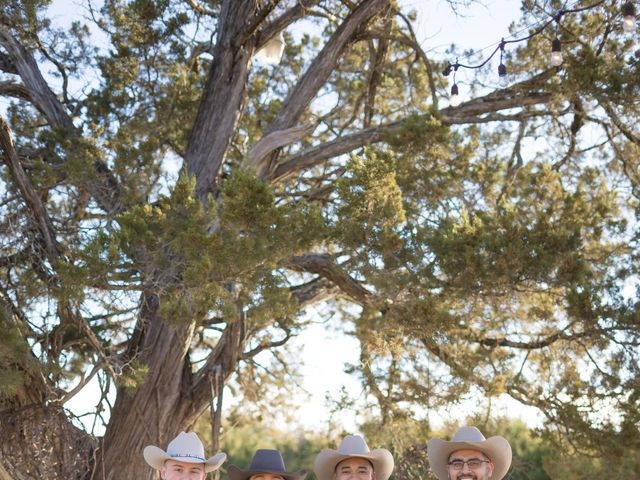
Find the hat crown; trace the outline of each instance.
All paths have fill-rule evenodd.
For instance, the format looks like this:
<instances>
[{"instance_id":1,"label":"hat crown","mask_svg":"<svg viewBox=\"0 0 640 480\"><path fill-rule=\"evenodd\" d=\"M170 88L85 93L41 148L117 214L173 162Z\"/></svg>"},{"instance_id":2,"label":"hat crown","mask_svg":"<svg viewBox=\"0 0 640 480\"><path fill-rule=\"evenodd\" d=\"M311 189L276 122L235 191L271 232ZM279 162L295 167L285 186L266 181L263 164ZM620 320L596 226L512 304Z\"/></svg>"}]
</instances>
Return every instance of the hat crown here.
<instances>
[{"instance_id":1,"label":"hat crown","mask_svg":"<svg viewBox=\"0 0 640 480\"><path fill-rule=\"evenodd\" d=\"M186 457L200 459L205 462L204 446L195 432L190 432L188 433L182 432L170 442L167 448L167 454L174 458Z\"/></svg>"},{"instance_id":2,"label":"hat crown","mask_svg":"<svg viewBox=\"0 0 640 480\"><path fill-rule=\"evenodd\" d=\"M270 449L257 449L253 457L249 470L256 471L279 472L286 472L286 470L282 456L279 451Z\"/></svg>"},{"instance_id":3,"label":"hat crown","mask_svg":"<svg viewBox=\"0 0 640 480\"><path fill-rule=\"evenodd\" d=\"M370 454L370 450L364 438L358 435L347 435L342 441L339 446L337 451L341 454L346 455L366 455Z\"/></svg>"},{"instance_id":4,"label":"hat crown","mask_svg":"<svg viewBox=\"0 0 640 480\"><path fill-rule=\"evenodd\" d=\"M479 429L475 427L461 427L454 435L451 442L482 442L486 440L485 436L481 433Z\"/></svg>"}]
</instances>

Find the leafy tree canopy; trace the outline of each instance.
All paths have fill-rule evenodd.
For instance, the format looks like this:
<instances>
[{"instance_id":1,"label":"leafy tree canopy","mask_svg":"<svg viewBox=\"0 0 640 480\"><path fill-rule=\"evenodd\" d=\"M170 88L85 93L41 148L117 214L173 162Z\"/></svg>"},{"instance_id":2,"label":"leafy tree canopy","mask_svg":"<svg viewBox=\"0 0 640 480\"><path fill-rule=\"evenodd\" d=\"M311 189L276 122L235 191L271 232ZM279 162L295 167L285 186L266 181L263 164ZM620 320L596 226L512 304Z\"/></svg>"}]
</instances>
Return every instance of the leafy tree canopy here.
<instances>
[{"instance_id":1,"label":"leafy tree canopy","mask_svg":"<svg viewBox=\"0 0 640 480\"><path fill-rule=\"evenodd\" d=\"M259 401L268 385L281 384L290 371L282 346L303 328L310 312L339 312L342 325L360 341L360 362L351 369L362 381L386 442L405 445L401 432L429 432L413 412L456 405L469 397L506 395L540 410L546 419L545 437L586 457L599 457L603 471L635 461L640 450L639 321L638 307L639 65L634 39L621 31L619 2L607 1L561 17L557 29L549 28L506 53L511 85L494 89L485 70L478 71L467 101L457 108L443 107L448 93L444 59L432 58L415 37L412 14L394 0L111 0L82 2L80 18L65 29L52 22L46 0L0 1L0 92L5 104L0 122L0 209L0 430L0 463L12 478L153 478L138 452L147 444L165 445L178 431L190 427L213 405L213 424L219 427L224 387ZM104 437L78 428L61 407L94 378L103 390L94 415L105 422ZM525 0L515 32L546 21L563 6L555 0ZM261 63L254 55L283 35L285 52L278 66ZM545 54L555 34L563 40L563 67L549 68ZM259 362L262 352L273 353L268 367Z\"/></svg>"}]
</instances>

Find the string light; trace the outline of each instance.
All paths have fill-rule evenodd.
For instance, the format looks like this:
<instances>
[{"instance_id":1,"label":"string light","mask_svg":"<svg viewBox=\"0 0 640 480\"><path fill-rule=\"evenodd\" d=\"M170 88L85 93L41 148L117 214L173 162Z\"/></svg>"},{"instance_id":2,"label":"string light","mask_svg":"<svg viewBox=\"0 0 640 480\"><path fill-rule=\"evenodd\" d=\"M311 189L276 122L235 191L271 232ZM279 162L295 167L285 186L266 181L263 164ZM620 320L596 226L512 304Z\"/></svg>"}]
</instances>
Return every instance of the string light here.
<instances>
[{"instance_id":1,"label":"string light","mask_svg":"<svg viewBox=\"0 0 640 480\"><path fill-rule=\"evenodd\" d=\"M555 22L559 23L563 15L577 13L595 8L605 3L605 0L599 0L588 6L559 10L557 13L528 35L521 38L517 38L509 40L502 39L498 45L488 57L484 61L477 65L467 65L459 63L457 58L455 64L448 63L442 72L444 76L448 76L453 69L454 73L459 68L472 69L478 69L484 67L500 50L500 63L498 69L498 73L501 85L508 83L507 69L503 62L504 49L507 44L518 43L526 41L542 33L551 23ZM623 26L626 31L634 31L636 23L635 14L635 8L632 2L626 2L623 6ZM550 62L552 66L556 67L561 65L563 61L562 49L560 40L556 37L552 42ZM454 95L459 105L459 94L454 74L454 83L451 90L451 105L454 106Z\"/></svg>"},{"instance_id":2,"label":"string light","mask_svg":"<svg viewBox=\"0 0 640 480\"><path fill-rule=\"evenodd\" d=\"M506 87L508 84L507 69L503 62L503 57L505 42L503 38L500 44L500 63L498 67L499 82L502 87Z\"/></svg>"},{"instance_id":3,"label":"string light","mask_svg":"<svg viewBox=\"0 0 640 480\"><path fill-rule=\"evenodd\" d=\"M458 68L458 64L456 60L456 64L452 66L454 71L453 84L451 88L450 106L455 108L461 104L461 99L459 94L459 90L458 86L456 82L456 73ZM447 68L451 71L451 67L450 64ZM445 76L449 74L447 73Z\"/></svg>"},{"instance_id":4,"label":"string light","mask_svg":"<svg viewBox=\"0 0 640 480\"><path fill-rule=\"evenodd\" d=\"M551 54L550 59L550 64L554 67L560 66L563 62L563 58L561 44L560 40L556 37L552 42Z\"/></svg>"},{"instance_id":5,"label":"string light","mask_svg":"<svg viewBox=\"0 0 640 480\"><path fill-rule=\"evenodd\" d=\"M636 28L636 13L634 5L632 2L627 2L622 6L623 24L623 30L630 33L634 32Z\"/></svg>"}]
</instances>

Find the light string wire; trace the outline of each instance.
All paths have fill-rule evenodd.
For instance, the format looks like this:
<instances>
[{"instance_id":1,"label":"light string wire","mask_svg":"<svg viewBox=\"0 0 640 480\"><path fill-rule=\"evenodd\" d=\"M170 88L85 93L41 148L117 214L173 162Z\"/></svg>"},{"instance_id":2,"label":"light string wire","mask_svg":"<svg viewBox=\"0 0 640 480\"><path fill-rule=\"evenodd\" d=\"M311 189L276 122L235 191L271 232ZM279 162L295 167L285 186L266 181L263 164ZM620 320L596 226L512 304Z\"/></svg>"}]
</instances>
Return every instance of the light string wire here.
<instances>
[{"instance_id":1,"label":"light string wire","mask_svg":"<svg viewBox=\"0 0 640 480\"><path fill-rule=\"evenodd\" d=\"M605 3L606 0L599 0L587 6L577 7L581 0L576 0L572 8L562 8L553 15L546 13L549 17L546 21L542 19L512 34L511 37L515 37L524 31L528 30L532 32L522 38L514 38L507 40L503 37L500 42L481 49L480 53L495 45L497 45L489 56L483 61L476 65L460 64L458 56L455 63L448 62L442 74L447 77L453 70L453 84L451 88L451 107L457 107L460 103L459 89L456 80L456 75L459 68L472 69L478 69L484 67L500 50L500 64L498 68L498 74L502 84L507 78L507 69L503 62L504 49L506 45L526 41L540 34L555 21L556 29L556 38L552 41L551 56L551 65L558 68L563 62L561 50L561 43L557 36L557 31L562 17L568 14L573 14L596 8ZM627 32L634 32L636 28L636 10L633 2L627 1L622 4L621 13L623 17L623 30ZM465 56L469 58L477 53L471 52Z\"/></svg>"},{"instance_id":2,"label":"light string wire","mask_svg":"<svg viewBox=\"0 0 640 480\"><path fill-rule=\"evenodd\" d=\"M592 4L584 7L560 9L560 10L531 33L523 37L509 40L502 39L497 45L492 52L484 61L477 65L470 65L459 63L458 57L454 63L449 62L442 72L444 76L448 76L452 71L456 72L459 68L472 69L479 69L483 67L500 51L502 56L504 49L506 45L518 43L526 41L543 32L548 26L554 22L559 22L563 15L577 13L595 8L605 3L605 0L600 0ZM534 24L519 31L527 30L536 25ZM577 0L576 4L581 3Z\"/></svg>"}]
</instances>

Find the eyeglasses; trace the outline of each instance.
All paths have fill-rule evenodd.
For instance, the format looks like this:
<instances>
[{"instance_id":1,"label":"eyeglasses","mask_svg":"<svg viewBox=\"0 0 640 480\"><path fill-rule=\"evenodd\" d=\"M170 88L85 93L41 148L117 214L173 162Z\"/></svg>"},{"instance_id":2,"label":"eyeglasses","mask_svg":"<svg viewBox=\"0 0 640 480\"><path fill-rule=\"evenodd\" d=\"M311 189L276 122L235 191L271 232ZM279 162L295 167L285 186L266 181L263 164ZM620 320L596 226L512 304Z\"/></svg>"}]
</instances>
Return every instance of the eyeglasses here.
<instances>
[{"instance_id":1,"label":"eyeglasses","mask_svg":"<svg viewBox=\"0 0 640 480\"><path fill-rule=\"evenodd\" d=\"M475 470L481 467L483 463L492 463L488 460L474 459L476 458L465 461L461 460L454 460L447 463L455 470L463 470L465 462L468 465L469 469Z\"/></svg>"}]
</instances>

